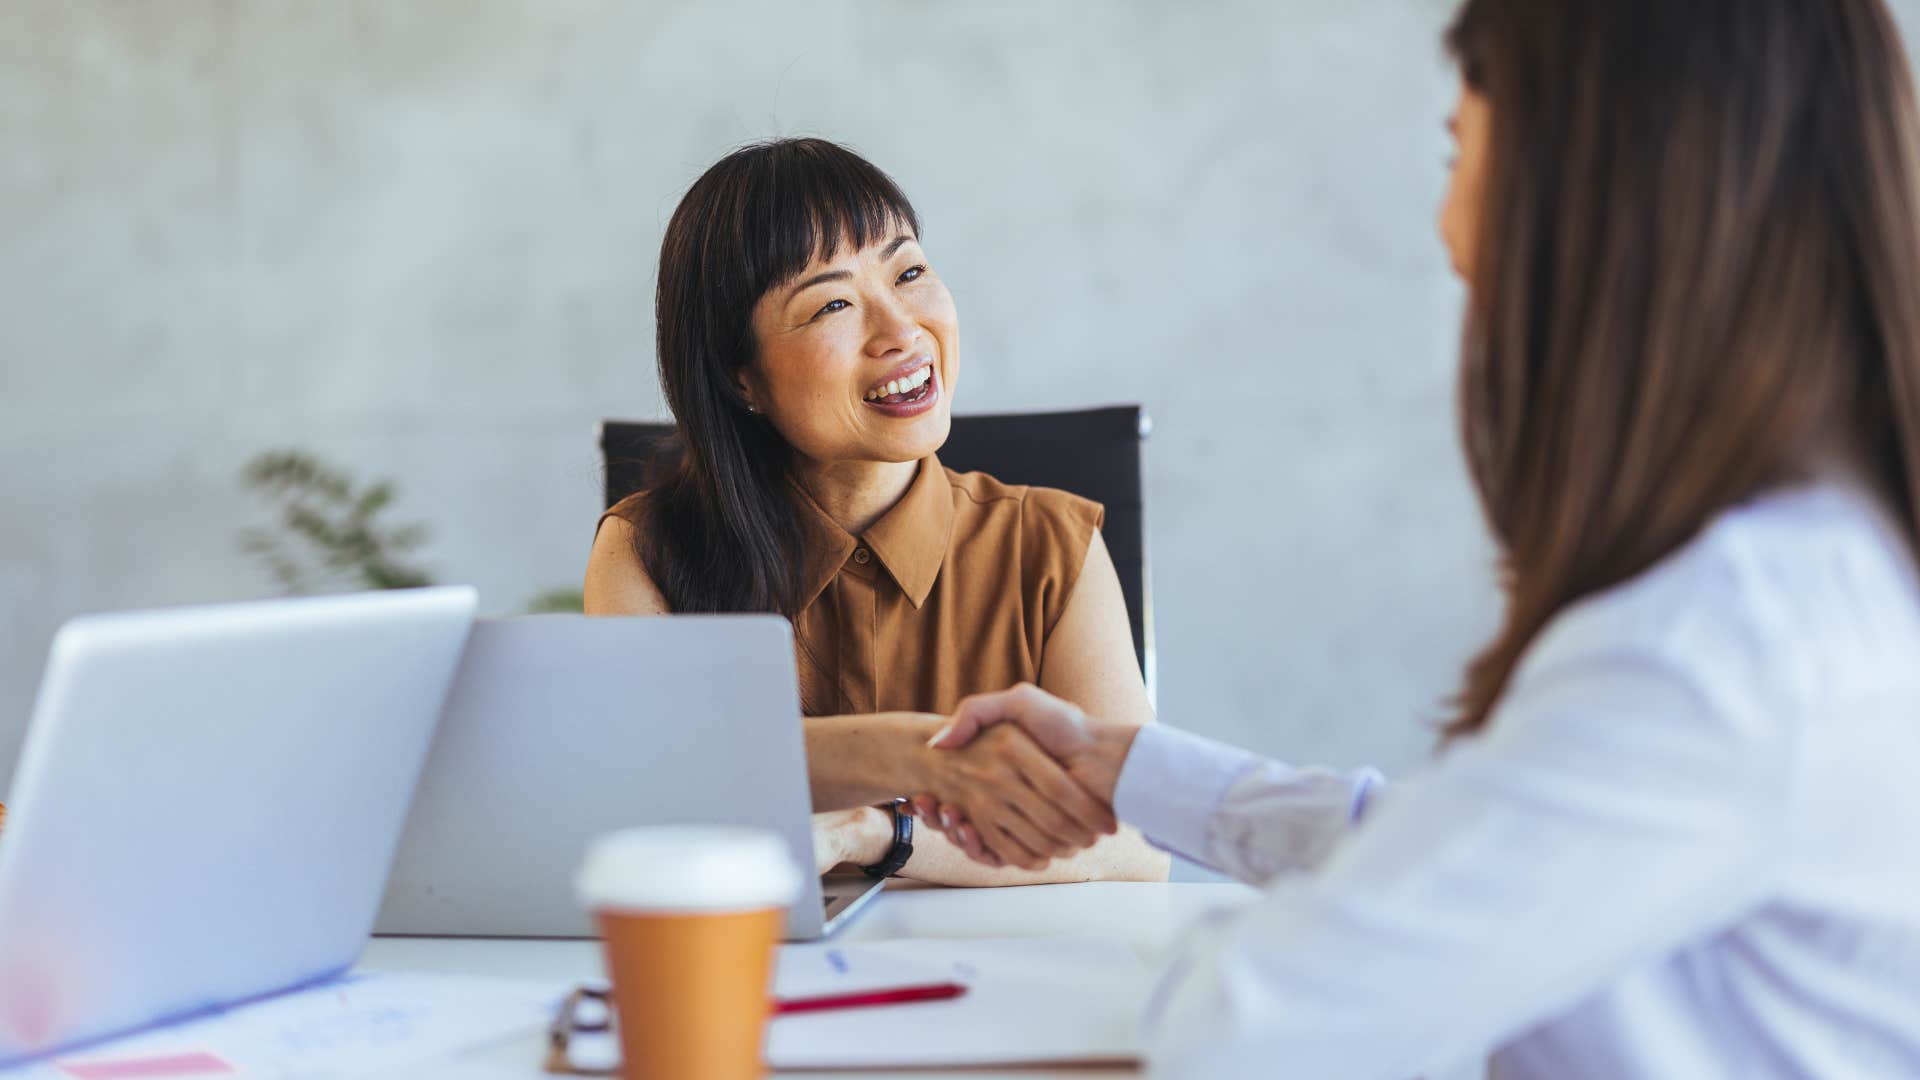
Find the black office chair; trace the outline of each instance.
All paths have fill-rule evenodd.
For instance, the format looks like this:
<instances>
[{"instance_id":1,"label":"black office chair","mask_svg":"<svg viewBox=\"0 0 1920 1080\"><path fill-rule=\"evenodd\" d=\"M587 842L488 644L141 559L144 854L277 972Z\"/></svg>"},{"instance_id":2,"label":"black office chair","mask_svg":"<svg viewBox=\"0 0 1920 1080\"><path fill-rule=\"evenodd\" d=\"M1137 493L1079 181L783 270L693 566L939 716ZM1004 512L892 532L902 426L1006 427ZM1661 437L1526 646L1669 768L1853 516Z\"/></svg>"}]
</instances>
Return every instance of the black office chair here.
<instances>
[{"instance_id":1,"label":"black office chair","mask_svg":"<svg viewBox=\"0 0 1920 1080\"><path fill-rule=\"evenodd\" d=\"M943 464L960 472L983 471L1006 483L1059 488L1102 503L1107 508L1103 533L1121 582L1135 647L1151 701L1156 692L1151 595L1144 526L1142 445L1152 426L1141 406L1131 405L1074 411L954 417L948 442L938 453ZM671 452L672 423L603 421L599 435L605 470L605 497L608 506L645 486Z\"/></svg>"}]
</instances>

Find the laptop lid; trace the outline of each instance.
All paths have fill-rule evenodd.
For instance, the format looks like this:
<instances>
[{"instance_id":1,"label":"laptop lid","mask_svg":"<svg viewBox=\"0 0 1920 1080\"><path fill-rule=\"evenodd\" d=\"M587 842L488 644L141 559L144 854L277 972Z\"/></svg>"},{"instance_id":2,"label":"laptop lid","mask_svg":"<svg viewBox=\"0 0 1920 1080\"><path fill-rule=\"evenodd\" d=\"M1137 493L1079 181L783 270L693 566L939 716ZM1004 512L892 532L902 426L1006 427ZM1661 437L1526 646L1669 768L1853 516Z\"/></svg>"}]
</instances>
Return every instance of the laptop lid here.
<instances>
[{"instance_id":1,"label":"laptop lid","mask_svg":"<svg viewBox=\"0 0 1920 1080\"><path fill-rule=\"evenodd\" d=\"M477 621L424 772L377 924L379 933L531 937L588 937L593 928L573 893L573 877L590 838L618 828L656 823L755 826L780 834L800 868L812 867L811 805L790 625L776 616L597 617L544 615ZM815 938L824 930L819 882L811 873L789 916L789 936Z\"/></svg>"},{"instance_id":2,"label":"laptop lid","mask_svg":"<svg viewBox=\"0 0 1920 1080\"><path fill-rule=\"evenodd\" d=\"M441 588L77 618L62 627L54 641L11 792L0 850L0 1064L328 978L355 963L371 926L408 803L476 606L473 589Z\"/></svg>"}]
</instances>

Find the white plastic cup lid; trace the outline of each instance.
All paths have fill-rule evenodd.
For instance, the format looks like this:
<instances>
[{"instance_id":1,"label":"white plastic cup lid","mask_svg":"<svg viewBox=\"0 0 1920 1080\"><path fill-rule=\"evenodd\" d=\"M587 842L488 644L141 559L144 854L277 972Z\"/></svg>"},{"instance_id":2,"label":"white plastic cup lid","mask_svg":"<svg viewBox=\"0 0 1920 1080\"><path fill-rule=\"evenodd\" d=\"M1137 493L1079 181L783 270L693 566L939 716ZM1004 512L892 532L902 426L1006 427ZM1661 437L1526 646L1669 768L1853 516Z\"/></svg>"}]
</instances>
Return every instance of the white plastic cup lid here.
<instances>
[{"instance_id":1,"label":"white plastic cup lid","mask_svg":"<svg viewBox=\"0 0 1920 1080\"><path fill-rule=\"evenodd\" d=\"M576 896L589 909L696 911L737 911L789 906L798 895L802 881L783 841L772 831L747 828L696 826L655 826L629 829L604 835L592 841L576 877Z\"/></svg>"}]
</instances>

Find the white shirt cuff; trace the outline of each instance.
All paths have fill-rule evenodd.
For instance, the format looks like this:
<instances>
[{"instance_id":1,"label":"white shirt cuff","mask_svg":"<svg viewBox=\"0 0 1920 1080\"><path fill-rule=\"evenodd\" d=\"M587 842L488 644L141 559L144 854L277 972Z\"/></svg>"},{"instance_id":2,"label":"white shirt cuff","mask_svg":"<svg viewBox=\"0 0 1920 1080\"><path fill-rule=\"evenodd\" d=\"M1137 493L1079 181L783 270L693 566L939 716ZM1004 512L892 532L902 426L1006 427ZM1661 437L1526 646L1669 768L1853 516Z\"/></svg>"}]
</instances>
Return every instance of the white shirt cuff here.
<instances>
[{"instance_id":1,"label":"white shirt cuff","mask_svg":"<svg viewBox=\"0 0 1920 1080\"><path fill-rule=\"evenodd\" d=\"M1212 817L1234 783L1263 764L1257 755L1156 722L1145 724L1135 738L1115 787L1114 808L1119 819L1140 829L1153 845L1209 866L1208 843Z\"/></svg>"}]
</instances>

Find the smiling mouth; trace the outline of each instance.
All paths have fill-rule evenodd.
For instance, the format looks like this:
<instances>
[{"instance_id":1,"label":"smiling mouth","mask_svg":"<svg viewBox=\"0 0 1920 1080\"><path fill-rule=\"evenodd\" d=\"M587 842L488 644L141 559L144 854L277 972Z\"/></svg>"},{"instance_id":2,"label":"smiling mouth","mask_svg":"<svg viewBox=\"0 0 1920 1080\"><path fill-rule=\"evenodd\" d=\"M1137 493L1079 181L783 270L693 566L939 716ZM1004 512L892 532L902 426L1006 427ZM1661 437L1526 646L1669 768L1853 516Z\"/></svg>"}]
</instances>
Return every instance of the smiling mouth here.
<instances>
[{"instance_id":1,"label":"smiling mouth","mask_svg":"<svg viewBox=\"0 0 1920 1080\"><path fill-rule=\"evenodd\" d=\"M864 398L867 402L883 405L902 405L924 400L932 390L933 367L928 364L907 377L887 382L868 390Z\"/></svg>"}]
</instances>

